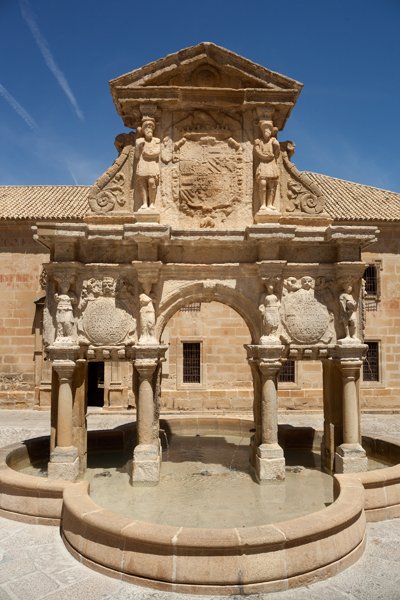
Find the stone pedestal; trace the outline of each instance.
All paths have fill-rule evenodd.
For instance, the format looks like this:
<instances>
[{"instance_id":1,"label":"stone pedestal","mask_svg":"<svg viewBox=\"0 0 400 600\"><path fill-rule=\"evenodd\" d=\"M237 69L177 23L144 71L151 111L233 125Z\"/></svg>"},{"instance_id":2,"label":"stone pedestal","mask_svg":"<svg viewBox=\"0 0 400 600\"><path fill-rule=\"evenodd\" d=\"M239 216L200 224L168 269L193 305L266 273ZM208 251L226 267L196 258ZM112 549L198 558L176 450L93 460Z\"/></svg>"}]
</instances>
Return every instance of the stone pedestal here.
<instances>
[{"instance_id":1,"label":"stone pedestal","mask_svg":"<svg viewBox=\"0 0 400 600\"><path fill-rule=\"evenodd\" d=\"M50 461L48 464L48 477L51 479L60 479L73 481L78 477L79 471L79 463L78 450L75 446L67 447L57 447L51 452Z\"/></svg>"},{"instance_id":2,"label":"stone pedestal","mask_svg":"<svg viewBox=\"0 0 400 600\"><path fill-rule=\"evenodd\" d=\"M135 447L133 455L132 474L132 481L135 485L140 483L149 485L158 483L160 475L161 461L161 454L160 443L156 444L140 444Z\"/></svg>"},{"instance_id":3,"label":"stone pedestal","mask_svg":"<svg viewBox=\"0 0 400 600\"><path fill-rule=\"evenodd\" d=\"M270 444L262 444L257 448L255 468L257 477L260 482L271 480L285 480L285 460L283 450L278 443L272 443Z\"/></svg>"},{"instance_id":4,"label":"stone pedestal","mask_svg":"<svg viewBox=\"0 0 400 600\"><path fill-rule=\"evenodd\" d=\"M140 209L133 214L135 218L137 223L160 223L160 214L157 210L150 208L143 208L145 209Z\"/></svg>"},{"instance_id":5,"label":"stone pedestal","mask_svg":"<svg viewBox=\"0 0 400 600\"><path fill-rule=\"evenodd\" d=\"M337 447L335 455L335 473L345 473L362 472L367 471L368 461L365 451L359 443L349 444L344 443Z\"/></svg>"}]
</instances>

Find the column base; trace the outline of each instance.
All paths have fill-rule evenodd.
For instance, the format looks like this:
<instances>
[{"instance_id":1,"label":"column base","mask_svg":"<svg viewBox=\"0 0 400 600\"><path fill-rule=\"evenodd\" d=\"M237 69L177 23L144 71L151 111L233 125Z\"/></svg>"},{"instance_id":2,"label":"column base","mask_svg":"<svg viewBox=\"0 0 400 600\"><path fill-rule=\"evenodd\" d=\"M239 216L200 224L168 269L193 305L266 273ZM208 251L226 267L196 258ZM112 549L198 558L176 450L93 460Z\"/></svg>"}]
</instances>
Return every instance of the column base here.
<instances>
[{"instance_id":1,"label":"column base","mask_svg":"<svg viewBox=\"0 0 400 600\"><path fill-rule=\"evenodd\" d=\"M344 473L365 472L368 468L368 460L365 451L360 444L342 444L337 447L335 455L335 473Z\"/></svg>"},{"instance_id":2,"label":"column base","mask_svg":"<svg viewBox=\"0 0 400 600\"><path fill-rule=\"evenodd\" d=\"M285 480L285 460L282 448L277 444L261 444L257 449L255 460L255 470L256 476L259 482L275 480Z\"/></svg>"},{"instance_id":3,"label":"column base","mask_svg":"<svg viewBox=\"0 0 400 600\"><path fill-rule=\"evenodd\" d=\"M154 485L158 483L160 478L161 456L159 444L140 444L134 448L132 467L132 485L143 484L150 484Z\"/></svg>"},{"instance_id":4,"label":"column base","mask_svg":"<svg viewBox=\"0 0 400 600\"><path fill-rule=\"evenodd\" d=\"M71 481L75 481L79 474L80 466L77 447L55 447L50 456L50 461L48 464L48 477L51 479L59 479Z\"/></svg>"}]
</instances>

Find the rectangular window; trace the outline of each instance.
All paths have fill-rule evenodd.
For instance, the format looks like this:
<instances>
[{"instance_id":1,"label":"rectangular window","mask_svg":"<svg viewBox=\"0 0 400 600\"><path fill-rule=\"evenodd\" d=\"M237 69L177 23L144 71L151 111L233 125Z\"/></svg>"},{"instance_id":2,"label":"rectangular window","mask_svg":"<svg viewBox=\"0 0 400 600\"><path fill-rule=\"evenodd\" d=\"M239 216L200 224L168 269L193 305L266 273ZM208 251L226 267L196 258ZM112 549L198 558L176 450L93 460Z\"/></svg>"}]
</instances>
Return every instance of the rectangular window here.
<instances>
[{"instance_id":1,"label":"rectangular window","mask_svg":"<svg viewBox=\"0 0 400 600\"><path fill-rule=\"evenodd\" d=\"M367 356L363 364L363 378L364 382L378 382L380 379L379 351L379 342L365 342L368 346Z\"/></svg>"},{"instance_id":2,"label":"rectangular window","mask_svg":"<svg viewBox=\"0 0 400 600\"><path fill-rule=\"evenodd\" d=\"M363 277L365 281L365 291L368 296L376 296L378 293L378 270L376 265L369 265L365 270Z\"/></svg>"},{"instance_id":3,"label":"rectangular window","mask_svg":"<svg viewBox=\"0 0 400 600\"><path fill-rule=\"evenodd\" d=\"M201 309L201 303L199 302L195 302L197 303L192 303L181 308L180 307L180 312L199 312Z\"/></svg>"},{"instance_id":4,"label":"rectangular window","mask_svg":"<svg viewBox=\"0 0 400 600\"><path fill-rule=\"evenodd\" d=\"M183 372L182 383L201 383L201 353L200 342L183 342Z\"/></svg>"},{"instance_id":5,"label":"rectangular window","mask_svg":"<svg viewBox=\"0 0 400 600\"><path fill-rule=\"evenodd\" d=\"M295 374L295 361L293 360L287 360L283 365L280 371L278 379L278 382L283 383L295 383L296 379Z\"/></svg>"}]
</instances>

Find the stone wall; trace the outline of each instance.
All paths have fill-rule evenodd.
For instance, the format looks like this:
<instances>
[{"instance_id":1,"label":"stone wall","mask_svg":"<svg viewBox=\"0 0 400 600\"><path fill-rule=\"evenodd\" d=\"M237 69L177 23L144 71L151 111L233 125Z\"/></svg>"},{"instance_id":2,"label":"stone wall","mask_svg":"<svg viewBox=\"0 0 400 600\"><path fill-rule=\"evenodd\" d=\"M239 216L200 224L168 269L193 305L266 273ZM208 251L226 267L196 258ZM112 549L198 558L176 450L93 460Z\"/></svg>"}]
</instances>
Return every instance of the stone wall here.
<instances>
[{"instance_id":1,"label":"stone wall","mask_svg":"<svg viewBox=\"0 0 400 600\"><path fill-rule=\"evenodd\" d=\"M364 383L362 387L362 406L369 409L392 408L400 409L400 371L399 367L400 345L400 264L399 260L400 250L400 239L398 227L393 226L380 226L380 241L365 252L363 256L365 261L370 264L380 260L380 272L378 262L378 274L380 281L380 299L375 303L367 300L366 323L365 337L366 341L378 341L380 349L381 382L375 383Z\"/></svg>"},{"instance_id":2,"label":"stone wall","mask_svg":"<svg viewBox=\"0 0 400 600\"><path fill-rule=\"evenodd\" d=\"M0 292L1 296L0 311L0 406L14 408L31 406L34 402L35 372L35 301L43 295L39 282L43 262L47 260L47 256L38 244L33 241L29 223L17 224L8 223L0 228Z\"/></svg>"},{"instance_id":3,"label":"stone wall","mask_svg":"<svg viewBox=\"0 0 400 600\"><path fill-rule=\"evenodd\" d=\"M167 361L163 368L162 407L173 409L214 409L251 410L253 393L251 376L244 345L250 343L250 334L242 318L232 308L217 302L199 304L200 310L196 310L196 305L189 306L189 310L180 310L170 319L163 333L163 341L169 344ZM184 383L182 375L182 342L199 342L201 347L201 383Z\"/></svg>"}]
</instances>

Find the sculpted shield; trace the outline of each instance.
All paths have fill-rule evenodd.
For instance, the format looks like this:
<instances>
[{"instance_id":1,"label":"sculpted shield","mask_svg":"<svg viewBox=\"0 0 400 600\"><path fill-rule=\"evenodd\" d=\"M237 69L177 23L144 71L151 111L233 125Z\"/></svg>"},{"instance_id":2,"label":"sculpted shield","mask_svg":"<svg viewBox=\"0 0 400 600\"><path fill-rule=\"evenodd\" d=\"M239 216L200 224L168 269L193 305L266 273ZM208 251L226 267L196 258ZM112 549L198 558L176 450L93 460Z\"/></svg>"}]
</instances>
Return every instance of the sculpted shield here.
<instances>
[{"instance_id":1,"label":"sculpted shield","mask_svg":"<svg viewBox=\"0 0 400 600\"><path fill-rule=\"evenodd\" d=\"M179 168L179 178L176 182L179 186L178 199L179 207L185 214L202 216L211 214L216 215L220 213L227 215L232 211L235 205L240 199L242 192L242 158L239 143L236 147L224 141L218 140L211 136L205 136L196 142L189 140L184 144L180 151Z\"/></svg>"},{"instance_id":2,"label":"sculpted shield","mask_svg":"<svg viewBox=\"0 0 400 600\"><path fill-rule=\"evenodd\" d=\"M83 328L88 338L93 344L100 345L115 345L123 342L129 332L132 325L132 320L129 314L122 309L116 307L114 298L103 297L89 302L83 316Z\"/></svg>"},{"instance_id":3,"label":"sculpted shield","mask_svg":"<svg viewBox=\"0 0 400 600\"><path fill-rule=\"evenodd\" d=\"M330 316L327 307L316 299L313 290L308 290L300 289L284 298L283 302L284 320L286 328L294 342L305 344L317 343L324 335L328 328L330 321Z\"/></svg>"}]
</instances>

